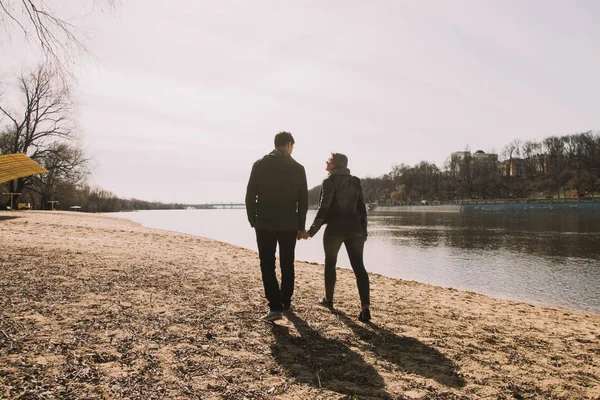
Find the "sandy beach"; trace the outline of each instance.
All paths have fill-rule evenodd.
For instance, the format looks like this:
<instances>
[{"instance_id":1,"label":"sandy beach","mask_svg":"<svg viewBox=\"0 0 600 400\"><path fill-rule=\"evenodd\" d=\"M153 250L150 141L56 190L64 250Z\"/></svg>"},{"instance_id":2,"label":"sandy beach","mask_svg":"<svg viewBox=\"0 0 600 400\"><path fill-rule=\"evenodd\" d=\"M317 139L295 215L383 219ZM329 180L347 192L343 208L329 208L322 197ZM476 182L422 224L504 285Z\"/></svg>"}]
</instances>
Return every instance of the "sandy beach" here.
<instances>
[{"instance_id":1,"label":"sandy beach","mask_svg":"<svg viewBox=\"0 0 600 400\"><path fill-rule=\"evenodd\" d=\"M538 306L371 274L373 324L358 323L359 300L352 271L339 269L336 291L336 309L332 312L315 304L323 289L322 264L296 262L295 311L274 325L258 320L266 309L256 252L212 240L179 233L145 228L130 221L89 214L29 211L0 213L0 399L479 399L600 399L600 316Z\"/></svg>"}]
</instances>

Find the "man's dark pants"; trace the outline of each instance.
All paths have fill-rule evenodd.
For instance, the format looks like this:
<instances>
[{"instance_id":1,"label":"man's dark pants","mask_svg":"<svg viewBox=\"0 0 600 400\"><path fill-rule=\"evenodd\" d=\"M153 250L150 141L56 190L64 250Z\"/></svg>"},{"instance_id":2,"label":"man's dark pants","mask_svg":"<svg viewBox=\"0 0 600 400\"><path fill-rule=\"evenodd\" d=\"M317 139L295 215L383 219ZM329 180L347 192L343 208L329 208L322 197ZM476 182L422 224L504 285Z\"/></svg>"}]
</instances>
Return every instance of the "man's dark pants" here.
<instances>
[{"instance_id":1,"label":"man's dark pants","mask_svg":"<svg viewBox=\"0 0 600 400\"><path fill-rule=\"evenodd\" d=\"M281 311L290 305L294 287L294 269L295 249L297 237L297 231L273 231L260 229L256 229L256 233L264 291L271 311ZM281 273L281 289L276 276L276 248L278 243L279 245L279 250Z\"/></svg>"}]
</instances>

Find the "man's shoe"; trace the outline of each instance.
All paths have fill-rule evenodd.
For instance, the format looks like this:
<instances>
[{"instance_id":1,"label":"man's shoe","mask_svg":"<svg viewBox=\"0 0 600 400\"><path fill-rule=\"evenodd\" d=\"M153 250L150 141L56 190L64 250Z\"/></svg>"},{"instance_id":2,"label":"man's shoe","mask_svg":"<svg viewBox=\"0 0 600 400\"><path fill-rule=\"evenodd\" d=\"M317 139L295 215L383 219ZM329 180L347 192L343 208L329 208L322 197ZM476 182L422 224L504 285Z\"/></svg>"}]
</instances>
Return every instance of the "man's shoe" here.
<instances>
[{"instance_id":1,"label":"man's shoe","mask_svg":"<svg viewBox=\"0 0 600 400\"><path fill-rule=\"evenodd\" d=\"M321 298L318 300L318 304L324 307L332 309L333 307L333 301L326 300L325 298Z\"/></svg>"},{"instance_id":2,"label":"man's shoe","mask_svg":"<svg viewBox=\"0 0 600 400\"><path fill-rule=\"evenodd\" d=\"M271 322L282 319L282 312L280 311L268 311L262 318L261 316L261 320L268 322Z\"/></svg>"},{"instance_id":3,"label":"man's shoe","mask_svg":"<svg viewBox=\"0 0 600 400\"><path fill-rule=\"evenodd\" d=\"M358 319L359 321L364 322L366 323L370 321L371 319L370 309L368 308L360 312Z\"/></svg>"},{"instance_id":4,"label":"man's shoe","mask_svg":"<svg viewBox=\"0 0 600 400\"><path fill-rule=\"evenodd\" d=\"M286 306L285 304L283 307L283 312L292 312L296 309L295 308L294 304L290 303L290 304Z\"/></svg>"}]
</instances>

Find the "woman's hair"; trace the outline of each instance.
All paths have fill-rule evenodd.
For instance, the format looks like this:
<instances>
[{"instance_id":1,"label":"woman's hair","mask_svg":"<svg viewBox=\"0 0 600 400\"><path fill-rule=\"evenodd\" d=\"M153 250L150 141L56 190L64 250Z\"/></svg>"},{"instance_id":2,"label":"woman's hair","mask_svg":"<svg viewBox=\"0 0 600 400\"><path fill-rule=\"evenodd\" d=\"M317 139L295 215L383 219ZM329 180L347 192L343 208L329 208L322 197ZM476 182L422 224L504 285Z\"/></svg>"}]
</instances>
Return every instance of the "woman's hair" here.
<instances>
[{"instance_id":1,"label":"woman's hair","mask_svg":"<svg viewBox=\"0 0 600 400\"><path fill-rule=\"evenodd\" d=\"M331 153L331 159L336 168L347 168L348 162L348 157L345 155L341 153Z\"/></svg>"}]
</instances>

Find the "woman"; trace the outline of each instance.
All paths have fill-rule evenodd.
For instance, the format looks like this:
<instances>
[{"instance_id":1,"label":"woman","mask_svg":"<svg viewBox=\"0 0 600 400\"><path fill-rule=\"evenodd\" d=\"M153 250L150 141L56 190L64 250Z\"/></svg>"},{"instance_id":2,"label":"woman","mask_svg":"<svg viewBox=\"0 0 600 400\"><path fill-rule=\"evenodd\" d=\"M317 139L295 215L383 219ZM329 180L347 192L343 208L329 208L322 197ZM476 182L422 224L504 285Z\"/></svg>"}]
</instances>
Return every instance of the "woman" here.
<instances>
[{"instance_id":1,"label":"woman","mask_svg":"<svg viewBox=\"0 0 600 400\"><path fill-rule=\"evenodd\" d=\"M347 167L348 159L345 155L338 153L331 153L326 169L329 173L323 182L321 188L319 209L312 225L307 233L308 237L313 237L323 224L327 224L323 239L325 255L325 297L319 300L319 304L329 308L333 308L333 298L336 279L336 268L337 256L343 242L345 246L356 278L361 304L361 310L358 319L363 322L367 322L371 319L370 310L370 299L369 278L363 262L363 254L364 244L367 238L367 217L360 179L351 175Z\"/></svg>"}]
</instances>

